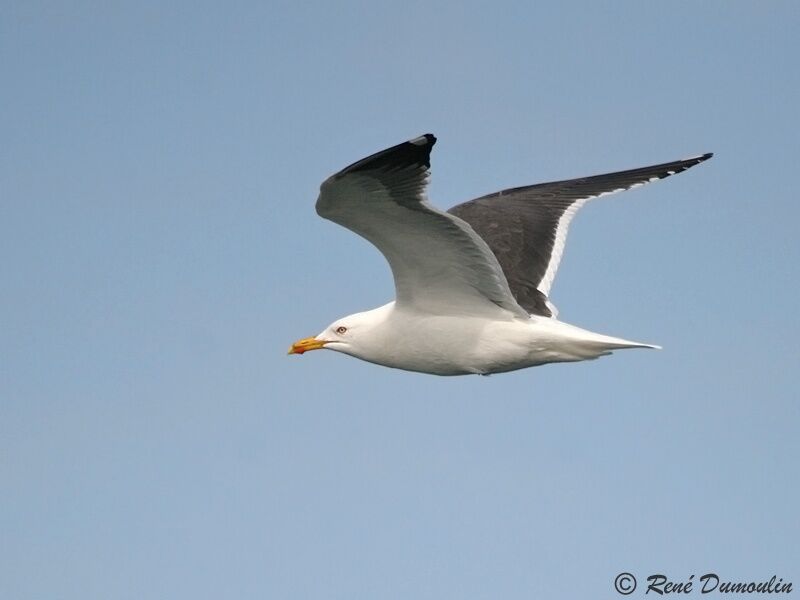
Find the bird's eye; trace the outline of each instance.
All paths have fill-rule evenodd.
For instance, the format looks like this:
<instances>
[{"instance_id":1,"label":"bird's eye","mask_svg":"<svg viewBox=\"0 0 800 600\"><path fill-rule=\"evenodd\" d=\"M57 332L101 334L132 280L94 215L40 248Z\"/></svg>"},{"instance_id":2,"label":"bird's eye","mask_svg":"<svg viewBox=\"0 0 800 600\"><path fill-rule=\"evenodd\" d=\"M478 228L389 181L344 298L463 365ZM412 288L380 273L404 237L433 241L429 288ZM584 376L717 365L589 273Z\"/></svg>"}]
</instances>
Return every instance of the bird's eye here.
<instances>
[{"instance_id":1,"label":"bird's eye","mask_svg":"<svg viewBox=\"0 0 800 600\"><path fill-rule=\"evenodd\" d=\"M335 331L339 334L343 334L347 332L347 328L343 326L338 326Z\"/></svg>"}]
</instances>

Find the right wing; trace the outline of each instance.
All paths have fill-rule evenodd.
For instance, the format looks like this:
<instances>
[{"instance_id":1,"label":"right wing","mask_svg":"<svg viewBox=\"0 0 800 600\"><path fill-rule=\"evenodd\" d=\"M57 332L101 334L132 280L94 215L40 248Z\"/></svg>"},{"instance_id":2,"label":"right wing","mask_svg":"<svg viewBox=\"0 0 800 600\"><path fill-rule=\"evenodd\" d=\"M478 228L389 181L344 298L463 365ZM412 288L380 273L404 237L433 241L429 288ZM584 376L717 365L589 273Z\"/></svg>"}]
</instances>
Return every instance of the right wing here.
<instances>
[{"instance_id":1,"label":"right wing","mask_svg":"<svg viewBox=\"0 0 800 600\"><path fill-rule=\"evenodd\" d=\"M574 215L588 200L626 190L682 172L712 157L710 153L687 159L625 171L509 189L475 199L451 208L448 212L466 221L489 246L500 264L513 294L519 304L530 313L547 317L556 316L557 310L549 301L548 296L562 256L569 225Z\"/></svg>"}]
</instances>

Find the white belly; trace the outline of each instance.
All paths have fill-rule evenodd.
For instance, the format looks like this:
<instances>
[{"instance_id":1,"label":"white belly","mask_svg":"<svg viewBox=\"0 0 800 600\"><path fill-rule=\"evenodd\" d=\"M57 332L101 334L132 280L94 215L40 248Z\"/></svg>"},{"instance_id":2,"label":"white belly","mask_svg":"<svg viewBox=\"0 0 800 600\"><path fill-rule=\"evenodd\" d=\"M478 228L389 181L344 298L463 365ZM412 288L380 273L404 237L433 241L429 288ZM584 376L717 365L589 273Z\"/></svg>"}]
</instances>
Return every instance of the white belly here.
<instances>
[{"instance_id":1,"label":"white belly","mask_svg":"<svg viewBox=\"0 0 800 600\"><path fill-rule=\"evenodd\" d=\"M554 362L589 360L609 353L614 349L632 347L649 347L648 345L596 334L553 319L533 317L528 321L514 319L494 320L478 317L424 315L410 315L394 310L392 315L387 319L384 334L376 338L378 342L363 359L391 367L440 375L487 374L504 372Z\"/></svg>"}]
</instances>

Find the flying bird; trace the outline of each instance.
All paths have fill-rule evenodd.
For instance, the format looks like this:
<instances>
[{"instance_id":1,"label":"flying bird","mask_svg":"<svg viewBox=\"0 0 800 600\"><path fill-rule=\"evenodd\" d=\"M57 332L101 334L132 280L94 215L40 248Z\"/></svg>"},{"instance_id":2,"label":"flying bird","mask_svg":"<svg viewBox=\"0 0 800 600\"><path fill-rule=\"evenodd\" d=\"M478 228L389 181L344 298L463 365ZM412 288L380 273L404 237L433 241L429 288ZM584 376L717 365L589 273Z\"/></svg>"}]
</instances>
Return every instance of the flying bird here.
<instances>
[{"instance_id":1,"label":"flying bird","mask_svg":"<svg viewBox=\"0 0 800 600\"><path fill-rule=\"evenodd\" d=\"M359 160L322 182L316 213L362 236L378 248L391 266L397 299L378 308L339 318L318 335L297 341L289 348L289 355L320 349L337 351L383 366L438 375L495 374L548 363L591 360L623 348L660 348L655 346L591 332L561 321L549 295L562 255L570 222L578 210L591 199L627 190L686 170L712 157L711 153L672 162L625 171L508 189L469 201L442 212L428 202L425 191L429 177L430 154L437 138L428 133Z\"/></svg>"}]
</instances>

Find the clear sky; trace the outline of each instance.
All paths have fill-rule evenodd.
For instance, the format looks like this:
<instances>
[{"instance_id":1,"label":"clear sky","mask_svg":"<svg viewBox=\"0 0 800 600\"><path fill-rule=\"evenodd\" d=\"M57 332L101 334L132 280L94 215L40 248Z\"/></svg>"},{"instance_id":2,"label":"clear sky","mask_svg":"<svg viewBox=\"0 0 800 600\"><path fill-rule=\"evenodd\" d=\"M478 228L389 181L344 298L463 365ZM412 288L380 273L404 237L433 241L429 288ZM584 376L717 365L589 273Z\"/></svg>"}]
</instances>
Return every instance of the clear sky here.
<instances>
[{"instance_id":1,"label":"clear sky","mask_svg":"<svg viewBox=\"0 0 800 600\"><path fill-rule=\"evenodd\" d=\"M782 577L800 587L798 344L798 199L800 7L797 2L627 2L501 3L447 2L59 3L6 1L0 21L0 593L2 599L532 599L617 598L612 581L623 570L643 579L659 571L678 581L711 571L733 581ZM318 184L331 173L363 156L428 131L437 134L430 197L441 208L509 186L618 170L714 151L714 159L668 180L590 204L575 219L552 297L564 320L600 332L664 345L664 351L627 351L590 363L548 366L489 377L441 378L386 369L331 352L286 357L290 342L319 332L334 319L393 299L391 276L382 256L364 241L314 214Z\"/></svg>"}]
</instances>

